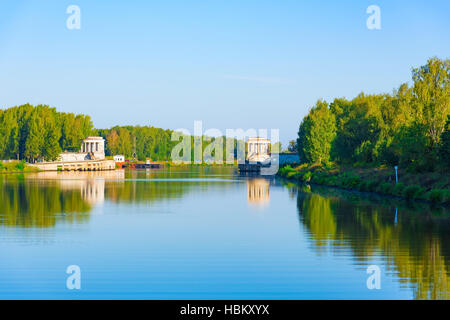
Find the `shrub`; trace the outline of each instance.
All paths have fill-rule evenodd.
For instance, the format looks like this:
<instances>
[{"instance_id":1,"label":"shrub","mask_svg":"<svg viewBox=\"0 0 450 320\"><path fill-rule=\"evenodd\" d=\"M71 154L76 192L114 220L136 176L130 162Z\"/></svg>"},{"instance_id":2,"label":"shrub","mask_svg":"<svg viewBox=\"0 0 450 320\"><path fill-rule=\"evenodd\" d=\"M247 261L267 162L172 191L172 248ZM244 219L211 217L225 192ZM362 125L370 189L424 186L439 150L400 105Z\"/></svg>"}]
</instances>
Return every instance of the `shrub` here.
<instances>
[{"instance_id":1,"label":"shrub","mask_svg":"<svg viewBox=\"0 0 450 320\"><path fill-rule=\"evenodd\" d=\"M382 183L377 187L377 192L384 194L392 194L393 188L394 188L393 184L386 182Z\"/></svg>"},{"instance_id":2,"label":"shrub","mask_svg":"<svg viewBox=\"0 0 450 320\"><path fill-rule=\"evenodd\" d=\"M416 199L419 199L426 200L426 189L423 188L419 186L419 188L416 193L415 196Z\"/></svg>"},{"instance_id":3,"label":"shrub","mask_svg":"<svg viewBox=\"0 0 450 320\"><path fill-rule=\"evenodd\" d=\"M427 199L433 202L443 202L445 195L445 190L437 189L432 189L431 191L427 193Z\"/></svg>"},{"instance_id":4,"label":"shrub","mask_svg":"<svg viewBox=\"0 0 450 320\"><path fill-rule=\"evenodd\" d=\"M288 177L288 174L293 171L292 167L290 165L286 165L288 166L285 166L279 169L279 174L283 177Z\"/></svg>"},{"instance_id":5,"label":"shrub","mask_svg":"<svg viewBox=\"0 0 450 320\"><path fill-rule=\"evenodd\" d=\"M378 187L378 182L374 180L370 180L366 182L366 191L371 192L372 192L376 191L377 185Z\"/></svg>"},{"instance_id":6,"label":"shrub","mask_svg":"<svg viewBox=\"0 0 450 320\"><path fill-rule=\"evenodd\" d=\"M403 190L403 194L405 198L410 199L415 198L420 195L423 191L423 190L420 186L416 185L412 185L407 187Z\"/></svg>"},{"instance_id":7,"label":"shrub","mask_svg":"<svg viewBox=\"0 0 450 320\"><path fill-rule=\"evenodd\" d=\"M309 170L308 173L307 171L304 175L303 173L302 180L302 181L307 182L309 182L311 180L312 174Z\"/></svg>"},{"instance_id":8,"label":"shrub","mask_svg":"<svg viewBox=\"0 0 450 320\"><path fill-rule=\"evenodd\" d=\"M319 171L317 171L312 175L311 180L313 183L322 184L326 184L327 180L327 175Z\"/></svg>"},{"instance_id":9,"label":"shrub","mask_svg":"<svg viewBox=\"0 0 450 320\"><path fill-rule=\"evenodd\" d=\"M405 187L403 183L399 183L395 185L393 189L393 194L398 196L402 196L403 195L403 191Z\"/></svg>"},{"instance_id":10,"label":"shrub","mask_svg":"<svg viewBox=\"0 0 450 320\"><path fill-rule=\"evenodd\" d=\"M289 171L287 171L286 176L288 178L294 178L298 176L298 172L297 172L293 170Z\"/></svg>"},{"instance_id":11,"label":"shrub","mask_svg":"<svg viewBox=\"0 0 450 320\"><path fill-rule=\"evenodd\" d=\"M16 169L20 170L20 171L24 170L25 166L25 161L21 161L16 164Z\"/></svg>"},{"instance_id":12,"label":"shrub","mask_svg":"<svg viewBox=\"0 0 450 320\"><path fill-rule=\"evenodd\" d=\"M333 186L337 186L337 176L333 176L329 177L327 183L329 184L327 185Z\"/></svg>"},{"instance_id":13,"label":"shrub","mask_svg":"<svg viewBox=\"0 0 450 320\"><path fill-rule=\"evenodd\" d=\"M450 191L449 189L445 189L444 191L443 189L443 198L442 202L448 204L450 204Z\"/></svg>"},{"instance_id":14,"label":"shrub","mask_svg":"<svg viewBox=\"0 0 450 320\"><path fill-rule=\"evenodd\" d=\"M361 183L361 179L359 177L353 176L354 177L349 177L347 180L347 184L349 188L354 189L358 188L356 187Z\"/></svg>"}]
</instances>

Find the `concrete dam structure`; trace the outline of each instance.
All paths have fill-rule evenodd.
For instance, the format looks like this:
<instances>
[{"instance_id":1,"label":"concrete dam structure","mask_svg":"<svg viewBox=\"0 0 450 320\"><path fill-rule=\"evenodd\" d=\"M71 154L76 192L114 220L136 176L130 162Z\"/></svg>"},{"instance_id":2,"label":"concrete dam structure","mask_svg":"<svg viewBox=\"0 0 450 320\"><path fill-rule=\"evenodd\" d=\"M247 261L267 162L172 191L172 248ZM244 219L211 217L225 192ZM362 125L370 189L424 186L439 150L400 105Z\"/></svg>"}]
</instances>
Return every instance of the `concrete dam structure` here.
<instances>
[{"instance_id":1,"label":"concrete dam structure","mask_svg":"<svg viewBox=\"0 0 450 320\"><path fill-rule=\"evenodd\" d=\"M43 171L98 171L113 170L116 168L114 160L105 159L105 140L101 137L87 137L81 141L81 145L80 152L65 152L61 153L57 161L40 162L29 164Z\"/></svg>"}]
</instances>

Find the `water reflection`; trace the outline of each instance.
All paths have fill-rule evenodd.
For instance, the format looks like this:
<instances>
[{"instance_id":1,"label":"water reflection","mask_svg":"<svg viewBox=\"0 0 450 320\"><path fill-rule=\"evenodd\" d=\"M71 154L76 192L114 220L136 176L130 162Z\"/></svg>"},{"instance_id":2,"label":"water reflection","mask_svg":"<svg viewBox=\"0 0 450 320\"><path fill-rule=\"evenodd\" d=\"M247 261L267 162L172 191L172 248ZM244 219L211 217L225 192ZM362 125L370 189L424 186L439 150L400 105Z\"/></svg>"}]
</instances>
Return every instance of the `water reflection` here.
<instances>
[{"instance_id":1,"label":"water reflection","mask_svg":"<svg viewBox=\"0 0 450 320\"><path fill-rule=\"evenodd\" d=\"M100 205L105 201L105 180L119 180L123 179L125 175L123 170L115 170L117 171L94 172L96 171L88 172L41 172L27 176L27 180L44 181L54 181L61 189L61 191L74 191L79 190L81 198L85 203L91 206Z\"/></svg>"},{"instance_id":2,"label":"water reflection","mask_svg":"<svg viewBox=\"0 0 450 320\"><path fill-rule=\"evenodd\" d=\"M247 195L248 203L255 205L261 206L265 206L269 203L270 197L270 184L269 180L262 178L247 179Z\"/></svg>"},{"instance_id":3,"label":"water reflection","mask_svg":"<svg viewBox=\"0 0 450 320\"><path fill-rule=\"evenodd\" d=\"M305 226L310 234L314 250L319 253L330 248L338 255L349 250L356 264L360 265L375 257L379 257L386 262L389 272L394 273L404 287L412 288L415 299L450 299L449 252L449 235L450 228L449 219L426 210L419 212L405 208L396 211L396 207L381 206L360 197L360 203L355 207L355 195L337 191L326 191L318 189L319 193L300 191L297 195L297 205L301 223Z\"/></svg>"},{"instance_id":4,"label":"water reflection","mask_svg":"<svg viewBox=\"0 0 450 320\"><path fill-rule=\"evenodd\" d=\"M65 172L61 173L55 172L43 172L30 174L25 177L21 175L5 175L0 178L0 201L1 205L0 220L0 225L18 227L54 227L58 221L82 223L89 221L89 213L94 205L102 204L105 197L105 179L117 179L123 178L123 172L116 171L114 172L85 172L79 173Z\"/></svg>"},{"instance_id":5,"label":"water reflection","mask_svg":"<svg viewBox=\"0 0 450 320\"><path fill-rule=\"evenodd\" d=\"M89 219L88 213L91 209L91 205L83 199L79 190L69 189L62 189L60 183L48 183L30 182L20 179L11 182L4 179L0 179L0 201L1 205L0 224L5 226L36 227L51 227L55 225L57 221L82 222Z\"/></svg>"},{"instance_id":6,"label":"water reflection","mask_svg":"<svg viewBox=\"0 0 450 320\"><path fill-rule=\"evenodd\" d=\"M110 237L113 242L117 234L111 235L104 231L101 221L109 223L116 218L120 220L118 231L122 231L122 224L135 227L129 220L129 215L111 217L106 215L90 218L90 212L95 212L95 205L110 208L117 203L128 205L122 212L137 212L156 213L163 207L179 214L178 200L184 197L183 209L187 213L163 218L156 215L148 214L137 219L138 224L147 221L146 228L171 232L174 227L182 225L189 241L200 239L203 231L208 234L214 225L218 241L210 246L215 248L229 241L226 222L232 223L232 229L239 235L259 231L254 226L254 215L246 215L247 204L254 205L267 214L259 226L264 228L264 236L272 232L268 238L279 240L281 244L287 228L277 228L277 223L283 219L289 219L289 226L295 220L297 213L302 227L290 244L306 244L309 250L321 258L330 251L337 257L351 260L357 268L362 269L375 261L383 264L385 271L399 281L403 287L410 288L416 299L450 299L449 265L450 249L450 221L448 208L434 207L426 203L404 201L393 198L347 192L334 189L287 184L282 186L275 180L260 178L237 178L230 169L185 168L172 171L126 171L73 173L69 172L22 175L0 175L0 226L19 230L32 227L52 229L55 236L64 236L64 231L54 228L59 222L78 223L91 222L93 243L98 245L97 236ZM301 260L295 265L293 254L286 261L286 270L313 270L316 261ZM201 258L202 250L209 254L210 247L202 247L203 241L198 241L192 247ZM226 207L226 213L207 206L209 197L212 204ZM140 238L131 233L124 244L133 244L133 236L137 239L135 244L142 243ZM156 235L153 240L146 235L149 245L159 246ZM313 280L321 279L314 270L307 275ZM70 239L78 239L79 234L70 232ZM177 249L166 242L167 252ZM277 281L283 277L276 274L271 277ZM154 262L162 257L157 257L147 266L155 266ZM143 211L136 210L136 206L143 204ZM174 237L174 246L178 247L178 237ZM16 239L22 239L23 233L19 232ZM244 243L248 240L244 237L239 239ZM196 229L203 223L205 228ZM166 201L162 206L154 205ZM224 217L214 211L223 212ZM105 247L109 247L109 242L105 241Z\"/></svg>"},{"instance_id":7,"label":"water reflection","mask_svg":"<svg viewBox=\"0 0 450 320\"><path fill-rule=\"evenodd\" d=\"M123 170L90 172L42 172L23 175L0 175L0 225L15 227L54 227L58 221L82 223L89 221L89 214L94 206L102 205L106 201L139 204L148 204L182 197L185 193L194 189L198 192L208 192L208 186L214 182L219 189L229 187L224 183L230 176L230 171L216 170L215 174L219 179L212 178L207 172L200 171L196 167L181 170L169 171L127 171Z\"/></svg>"}]
</instances>

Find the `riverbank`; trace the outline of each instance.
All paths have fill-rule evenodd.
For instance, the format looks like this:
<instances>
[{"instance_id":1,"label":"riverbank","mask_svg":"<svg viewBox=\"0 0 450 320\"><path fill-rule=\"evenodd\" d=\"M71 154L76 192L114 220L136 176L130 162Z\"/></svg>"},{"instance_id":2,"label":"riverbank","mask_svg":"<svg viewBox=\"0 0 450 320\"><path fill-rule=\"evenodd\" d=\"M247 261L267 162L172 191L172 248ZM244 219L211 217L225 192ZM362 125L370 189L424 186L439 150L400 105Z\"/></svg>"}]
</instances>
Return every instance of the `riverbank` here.
<instances>
[{"instance_id":1,"label":"riverbank","mask_svg":"<svg viewBox=\"0 0 450 320\"><path fill-rule=\"evenodd\" d=\"M0 161L0 173L17 173L32 172L36 172L40 171L37 167L30 166L23 161Z\"/></svg>"},{"instance_id":2,"label":"riverbank","mask_svg":"<svg viewBox=\"0 0 450 320\"><path fill-rule=\"evenodd\" d=\"M297 167L285 166L279 170L278 175L289 180L320 185L336 187L348 190L379 193L378 194L395 196L407 199L423 200L448 205L450 204L450 178L448 174L442 172L420 173L409 173L403 170L398 170L399 182L396 184L394 168L385 167L368 168L346 167L334 165L329 166L317 165L307 165L305 164Z\"/></svg>"}]
</instances>

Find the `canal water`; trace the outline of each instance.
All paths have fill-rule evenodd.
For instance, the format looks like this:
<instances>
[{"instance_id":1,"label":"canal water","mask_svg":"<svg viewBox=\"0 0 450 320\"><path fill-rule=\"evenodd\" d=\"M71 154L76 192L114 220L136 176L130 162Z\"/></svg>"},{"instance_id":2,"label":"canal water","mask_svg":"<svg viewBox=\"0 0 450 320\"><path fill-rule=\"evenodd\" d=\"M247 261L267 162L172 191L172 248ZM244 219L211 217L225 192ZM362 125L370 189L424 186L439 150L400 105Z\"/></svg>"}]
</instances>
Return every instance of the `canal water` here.
<instances>
[{"instance_id":1,"label":"canal water","mask_svg":"<svg viewBox=\"0 0 450 320\"><path fill-rule=\"evenodd\" d=\"M239 177L233 168L186 167L156 171L127 171L76 173L39 173L20 175L0 175L0 299L284 299L450 299L450 214L448 209L427 204L319 187L297 186L275 178L253 178ZM79 266L80 290L67 288L67 279L73 275L66 273L68 266Z\"/></svg>"}]
</instances>

